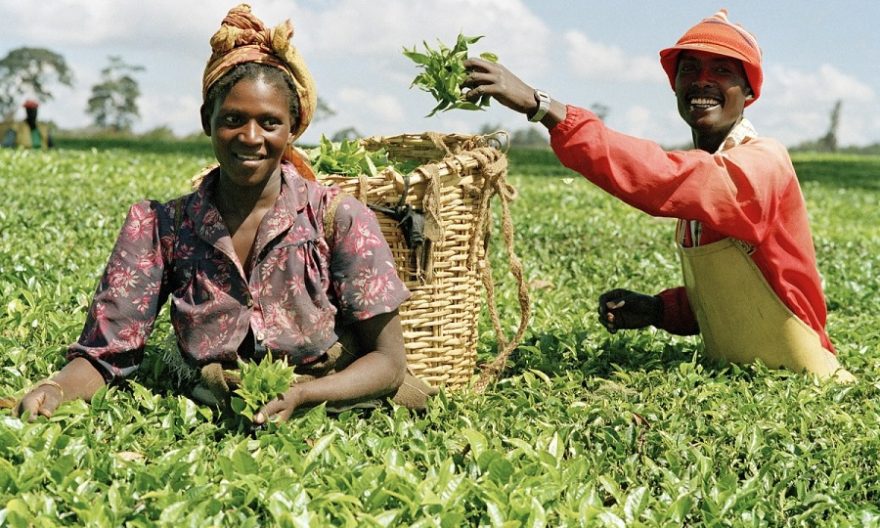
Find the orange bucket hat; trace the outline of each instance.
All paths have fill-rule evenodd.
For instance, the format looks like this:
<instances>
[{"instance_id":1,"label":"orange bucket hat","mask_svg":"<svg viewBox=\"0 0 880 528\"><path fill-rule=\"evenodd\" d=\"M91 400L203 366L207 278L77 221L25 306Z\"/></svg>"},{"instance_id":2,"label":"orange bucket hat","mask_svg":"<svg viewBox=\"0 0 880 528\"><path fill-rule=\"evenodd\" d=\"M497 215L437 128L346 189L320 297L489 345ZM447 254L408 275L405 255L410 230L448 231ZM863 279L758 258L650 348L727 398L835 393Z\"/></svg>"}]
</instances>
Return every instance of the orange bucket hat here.
<instances>
[{"instance_id":1,"label":"orange bucket hat","mask_svg":"<svg viewBox=\"0 0 880 528\"><path fill-rule=\"evenodd\" d=\"M660 51L660 62L674 90L677 70L677 61L679 53L684 50L692 50L708 52L740 60L743 65L746 76L752 91L753 97L745 102L746 107L759 98L763 81L762 60L761 51L754 36L740 26L729 22L726 9L722 9L710 17L704 19L685 33L674 46Z\"/></svg>"}]
</instances>

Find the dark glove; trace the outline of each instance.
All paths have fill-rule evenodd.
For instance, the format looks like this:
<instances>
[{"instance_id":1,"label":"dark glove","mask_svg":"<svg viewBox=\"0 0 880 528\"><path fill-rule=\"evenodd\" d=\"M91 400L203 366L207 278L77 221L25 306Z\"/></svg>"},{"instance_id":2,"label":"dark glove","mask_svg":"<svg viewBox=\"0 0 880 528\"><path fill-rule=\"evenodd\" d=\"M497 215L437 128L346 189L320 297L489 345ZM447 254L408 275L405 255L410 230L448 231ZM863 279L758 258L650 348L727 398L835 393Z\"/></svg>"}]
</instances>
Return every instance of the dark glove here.
<instances>
[{"instance_id":1,"label":"dark glove","mask_svg":"<svg viewBox=\"0 0 880 528\"><path fill-rule=\"evenodd\" d=\"M659 296L647 295L623 289L615 289L604 293L600 296L598 310L600 323L610 332L614 333L619 329L637 329L646 327L650 325L657 325L661 322L663 314L663 303Z\"/></svg>"}]
</instances>

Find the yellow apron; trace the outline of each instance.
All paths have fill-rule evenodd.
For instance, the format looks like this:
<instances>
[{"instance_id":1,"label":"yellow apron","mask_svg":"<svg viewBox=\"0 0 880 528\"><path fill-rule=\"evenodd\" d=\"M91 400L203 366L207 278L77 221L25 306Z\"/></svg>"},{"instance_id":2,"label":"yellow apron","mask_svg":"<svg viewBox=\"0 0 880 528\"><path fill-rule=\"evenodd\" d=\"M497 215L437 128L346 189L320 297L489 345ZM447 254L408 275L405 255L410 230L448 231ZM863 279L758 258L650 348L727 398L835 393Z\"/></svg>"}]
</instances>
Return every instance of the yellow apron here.
<instances>
[{"instance_id":1,"label":"yellow apron","mask_svg":"<svg viewBox=\"0 0 880 528\"><path fill-rule=\"evenodd\" d=\"M707 354L711 357L737 363L747 363L759 359L771 368L785 367L796 372L807 372L815 374L821 379L833 378L840 382L853 382L856 378L839 364L836 356L824 348L817 332L790 311L774 292L748 253L746 243L727 238L707 245L692 247L679 246L685 286L690 303L697 320Z\"/></svg>"}]
</instances>

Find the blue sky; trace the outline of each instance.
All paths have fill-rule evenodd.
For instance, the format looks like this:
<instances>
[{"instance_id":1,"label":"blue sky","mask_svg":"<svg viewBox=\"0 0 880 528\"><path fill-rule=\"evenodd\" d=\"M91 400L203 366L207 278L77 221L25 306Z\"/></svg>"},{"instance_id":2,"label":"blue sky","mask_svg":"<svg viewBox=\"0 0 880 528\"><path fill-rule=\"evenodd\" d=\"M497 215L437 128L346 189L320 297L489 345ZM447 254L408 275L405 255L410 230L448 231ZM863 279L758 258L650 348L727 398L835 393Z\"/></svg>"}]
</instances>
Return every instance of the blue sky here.
<instances>
[{"instance_id":1,"label":"blue sky","mask_svg":"<svg viewBox=\"0 0 880 528\"><path fill-rule=\"evenodd\" d=\"M820 136L827 130L829 112L837 98L844 100L839 135L842 144L861 145L880 142L880 42L875 25L880 16L880 1L730 1L714 3L683 0L672 2L578 2L571 0L332 0L326 1L252 0L253 11L271 26L288 17L296 26L294 40L316 77L320 95L338 112L335 117L314 123L302 140L314 141L320 136L352 125L364 135L425 131L473 132L486 123L512 130L530 126L523 117L495 105L486 112L453 111L428 119L423 116L434 106L429 94L407 88L417 70L400 52L400 48L439 38L450 43L458 32L486 36L473 51L494 51L502 62L531 85L542 88L558 100L585 107L598 102L611 108L607 123L613 128L673 146L689 141L688 129L676 114L672 94L657 61L657 51L672 44L690 26L724 6L733 20L755 34L764 52L765 82L762 98L746 110L761 134L777 137L789 145ZM120 55L127 61L147 68L139 77L143 94L138 132L165 124L182 135L199 129L200 79L209 51L208 40L232 3L203 0L112 1L108 0L49 0L37 3L0 0L0 55L18 46L44 46L63 54L77 74L74 89L59 87L40 113L67 128L89 124L84 110L89 93L109 55Z\"/></svg>"}]
</instances>

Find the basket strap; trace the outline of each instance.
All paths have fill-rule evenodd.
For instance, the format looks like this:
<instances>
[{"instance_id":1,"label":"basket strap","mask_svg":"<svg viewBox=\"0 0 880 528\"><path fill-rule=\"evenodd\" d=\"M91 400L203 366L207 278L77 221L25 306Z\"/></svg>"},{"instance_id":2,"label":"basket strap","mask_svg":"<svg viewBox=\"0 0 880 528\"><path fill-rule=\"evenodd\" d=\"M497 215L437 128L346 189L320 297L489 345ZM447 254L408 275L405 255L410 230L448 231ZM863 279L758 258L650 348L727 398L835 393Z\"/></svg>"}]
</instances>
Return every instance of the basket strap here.
<instances>
[{"instance_id":1,"label":"basket strap","mask_svg":"<svg viewBox=\"0 0 880 528\"><path fill-rule=\"evenodd\" d=\"M329 247L333 248L333 241L335 233L335 222L338 206L342 200L349 195L341 191L329 201L325 209L323 217L323 225L324 237Z\"/></svg>"},{"instance_id":2,"label":"basket strap","mask_svg":"<svg viewBox=\"0 0 880 528\"><path fill-rule=\"evenodd\" d=\"M428 132L425 134L428 138L441 153L445 152L445 156L450 156L454 154L449 148L449 147L444 140L444 135L436 132Z\"/></svg>"},{"instance_id":3,"label":"basket strap","mask_svg":"<svg viewBox=\"0 0 880 528\"><path fill-rule=\"evenodd\" d=\"M484 182L478 215L477 229L483 230L483 242L488 244L491 225L491 212L489 206L492 197L497 196L502 208L502 234L508 258L509 268L517 283L520 308L520 324L509 342L504 337L497 310L497 304L491 266L488 262L481 266L481 278L486 289L488 309L498 343L498 354L493 361L482 366L482 371L474 386L475 392L483 392L488 385L496 381L506 364L507 359L523 338L531 315L531 306L528 288L524 275L523 266L514 249L514 229L509 204L516 196L516 189L506 181L507 169L506 158L502 157L493 160L477 151L471 153L480 160ZM476 259L477 251L477 238L475 232L469 257L469 263Z\"/></svg>"}]
</instances>

